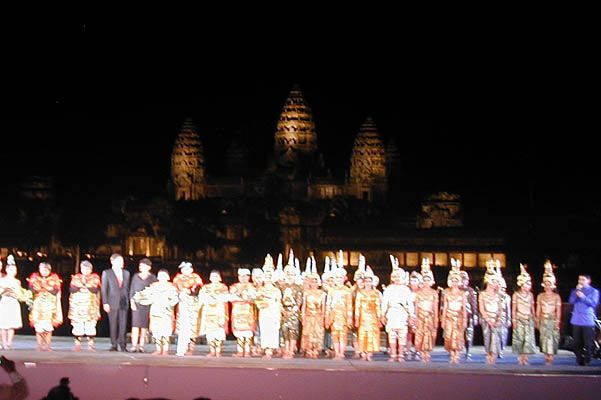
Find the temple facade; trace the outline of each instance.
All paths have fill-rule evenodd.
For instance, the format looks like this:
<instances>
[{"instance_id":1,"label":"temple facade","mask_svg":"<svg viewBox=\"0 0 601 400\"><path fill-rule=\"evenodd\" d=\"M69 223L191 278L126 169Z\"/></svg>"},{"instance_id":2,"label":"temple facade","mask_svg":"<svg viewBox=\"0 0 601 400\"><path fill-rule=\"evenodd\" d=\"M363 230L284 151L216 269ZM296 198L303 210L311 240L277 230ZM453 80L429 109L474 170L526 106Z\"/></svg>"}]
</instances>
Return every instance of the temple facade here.
<instances>
[{"instance_id":1,"label":"temple facade","mask_svg":"<svg viewBox=\"0 0 601 400\"><path fill-rule=\"evenodd\" d=\"M350 160L350 168L345 178L334 178L324 169L322 156L317 145L317 133L311 110L299 88L295 85L284 104L274 135L273 162L259 177L243 177L247 164L247 156L235 139L225 154L225 171L230 175L225 177L211 177L206 175L204 148L196 127L190 118L184 122L176 139L172 154L172 165L170 191L175 200L196 200L204 198L229 198L243 195L260 197L270 195L266 182L276 178L284 193L292 200L306 200L331 199L340 196L349 196L368 201L386 197L392 178L400 166L399 150L392 141L386 144L377 129L375 122L368 117L356 134Z\"/></svg>"},{"instance_id":2,"label":"temple facade","mask_svg":"<svg viewBox=\"0 0 601 400\"><path fill-rule=\"evenodd\" d=\"M332 204L354 201L364 204L380 204L389 197L391 188L398 186L401 157L397 144L391 140L386 142L378 130L375 121L368 117L357 130L349 160L349 167L344 177L332 177L323 166L324 155L320 153L317 142L317 132L311 109L298 86L294 86L284 104L274 134L273 161L259 176L251 177L244 173L248 168L247 155L237 141L232 142L225 155L225 170L230 176L215 177L207 176L203 146L196 127L190 119L184 122L174 146L172 157L171 196L175 201L214 200L229 204L240 198L256 198L258 202L273 197L284 199L278 210L273 210L278 242L274 247L281 246L280 251L287 252L291 247L301 258L314 253L320 260L333 255L342 248L345 266L357 266L359 254L365 254L375 270L387 271L389 267L388 254L395 254L403 267L418 267L423 257L429 257L435 266L449 266L451 256L462 260L466 267L484 268L488 259L495 258L506 264L504 240L493 235L464 229L460 196L455 194L438 193L427 196L413 217L406 218L391 229L387 225L369 226L349 224L345 227L327 224L328 218L340 212ZM219 235L225 242L221 249L212 251L215 259L236 266L253 261L243 258L241 244L254 234L245 218L223 214ZM325 201L330 211L306 210L311 206ZM352 218L353 210L346 211Z\"/></svg>"}]
</instances>

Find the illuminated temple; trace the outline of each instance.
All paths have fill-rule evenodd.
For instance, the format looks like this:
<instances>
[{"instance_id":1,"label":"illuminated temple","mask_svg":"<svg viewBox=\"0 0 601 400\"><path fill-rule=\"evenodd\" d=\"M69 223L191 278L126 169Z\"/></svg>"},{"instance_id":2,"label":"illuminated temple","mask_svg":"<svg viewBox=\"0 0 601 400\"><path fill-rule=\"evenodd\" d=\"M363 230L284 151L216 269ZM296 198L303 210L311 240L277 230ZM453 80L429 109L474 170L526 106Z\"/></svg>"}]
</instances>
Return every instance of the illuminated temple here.
<instances>
[{"instance_id":1,"label":"illuminated temple","mask_svg":"<svg viewBox=\"0 0 601 400\"><path fill-rule=\"evenodd\" d=\"M169 193L175 201L201 201L209 199L222 199L225 204L232 204L237 198L260 199L276 197L283 200L279 205L276 218L280 250L284 252L291 248L302 258L313 252L320 260L342 248L346 265L356 266L361 252L376 270L389 271L389 253L398 257L402 266L417 267L423 257L429 257L436 266L449 266L451 257L460 258L466 267L485 267L486 261L493 257L506 264L506 257L503 239L478 232L471 232L464 228L460 196L447 193L435 193L424 199L419 210L415 210L415 215L398 219L395 224L331 224L332 214L337 214L336 206L340 203L347 205L349 201L374 207L388 199L398 183L401 156L397 146L392 140L386 143L372 118L367 118L357 130L350 156L348 171L343 178L332 177L324 168L323 155L318 149L316 128L311 110L299 88L295 86L286 100L275 130L273 152L274 160L260 176L252 178L244 176L247 155L235 140L225 154L226 177L212 177L207 175L201 134L190 119L184 122L173 148L171 177ZM260 261L237 257L240 251L238 244L252 235L252 227L243 222L245 218L225 215L221 234L226 242L222 250L214 253L213 257L234 266ZM306 205L325 204L331 209L325 212L307 209Z\"/></svg>"},{"instance_id":2,"label":"illuminated temple","mask_svg":"<svg viewBox=\"0 0 601 400\"><path fill-rule=\"evenodd\" d=\"M190 119L184 120L174 141L171 156L171 173L164 201L158 203L193 210L200 224L181 227L179 239L172 239L177 235L165 233L170 221L142 223L127 227L127 220L136 220L129 214L133 208L120 203L121 219L108 224L104 242L81 251L81 256L106 257L116 250L132 258L149 257L166 266L176 266L183 258L190 259L201 268L220 268L226 277L242 265L259 265L267 251L277 256L278 252L286 253L291 247L301 260L313 253L322 266L326 255L333 256L339 249L343 250L345 264L352 267L358 264L359 254L365 255L369 264L383 276L389 273L389 254L396 255L402 267L417 267L423 257L429 257L435 266L449 267L451 257L461 259L465 267L481 272L490 258L497 258L504 267L507 263L505 240L496 234L464 227L461 199L458 195L444 192L432 194L422 199L421 205L415 210L402 210L389 206L396 204L402 184L400 177L401 154L394 140L385 141L374 120L368 118L357 128L344 176L333 176L325 166L324 159L328 157L318 149L318 134L311 110L300 89L296 85L285 100L274 134L273 157L261 173L247 174L250 156L239 141L234 139L223 155L223 176L216 177L209 174L207 151L211 151L203 141L203 131ZM27 188L27 196L33 196L30 184ZM51 245L41 250L52 254ZM187 241L192 243L185 248L180 242ZM75 248L62 252L72 254ZM202 236L202 240L186 240ZM142 220L148 213L140 212Z\"/></svg>"}]
</instances>

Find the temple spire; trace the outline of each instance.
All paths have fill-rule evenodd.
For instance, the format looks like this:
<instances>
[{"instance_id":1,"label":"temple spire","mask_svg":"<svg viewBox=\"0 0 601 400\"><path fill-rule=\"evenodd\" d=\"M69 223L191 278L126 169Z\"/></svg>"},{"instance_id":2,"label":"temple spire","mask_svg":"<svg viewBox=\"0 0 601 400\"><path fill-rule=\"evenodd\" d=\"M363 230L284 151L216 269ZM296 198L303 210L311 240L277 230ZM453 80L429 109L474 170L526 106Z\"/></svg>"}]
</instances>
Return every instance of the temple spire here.
<instances>
[{"instance_id":1,"label":"temple spire","mask_svg":"<svg viewBox=\"0 0 601 400\"><path fill-rule=\"evenodd\" d=\"M285 103L278 122L275 137L274 151L278 165L286 167L297 167L300 160L311 159L317 150L317 135L311 111L304 98L299 86L295 83Z\"/></svg>"},{"instance_id":2,"label":"temple spire","mask_svg":"<svg viewBox=\"0 0 601 400\"><path fill-rule=\"evenodd\" d=\"M372 118L368 117L361 127L355 139L351 157L351 164L350 177L351 181L367 185L372 184L375 180L386 178L386 152L383 140L378 131Z\"/></svg>"},{"instance_id":3,"label":"temple spire","mask_svg":"<svg viewBox=\"0 0 601 400\"><path fill-rule=\"evenodd\" d=\"M204 150L194 122L191 118L187 118L183 123L179 133L175 141L172 154L171 179L176 200L195 200L204 197L205 171L205 165Z\"/></svg>"}]
</instances>

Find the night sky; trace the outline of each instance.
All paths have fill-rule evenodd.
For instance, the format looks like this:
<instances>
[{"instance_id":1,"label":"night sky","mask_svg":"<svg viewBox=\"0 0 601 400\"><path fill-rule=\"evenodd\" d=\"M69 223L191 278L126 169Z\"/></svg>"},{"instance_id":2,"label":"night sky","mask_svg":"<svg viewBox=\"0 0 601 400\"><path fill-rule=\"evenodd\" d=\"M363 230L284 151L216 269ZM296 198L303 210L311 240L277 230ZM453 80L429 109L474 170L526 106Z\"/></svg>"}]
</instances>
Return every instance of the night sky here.
<instances>
[{"instance_id":1,"label":"night sky","mask_svg":"<svg viewBox=\"0 0 601 400\"><path fill-rule=\"evenodd\" d=\"M544 68L536 54L521 50L515 54L520 60L458 50L453 52L379 40L313 40L283 44L245 38L238 41L214 40L203 33L196 42L190 29L168 36L158 29L73 23L32 32L31 39L11 44L6 52L12 56L0 121L5 194L27 175L56 176L57 194L82 193L156 193L163 190L169 174L171 148L183 118L193 117L203 140L210 176L222 175L222 158L233 137L241 137L247 146L251 164L259 171L271 154L276 122L293 83L298 83L315 115L319 147L334 175L342 178L349 162L353 139L365 117L372 116L385 140L394 139L402 153L403 183L418 193L446 190L462 194L467 208L484 206L499 214L528 212L531 197L542 212L561 214L599 209L593 195L596 181L595 147L586 136L596 131L571 97L566 68Z\"/></svg>"}]
</instances>

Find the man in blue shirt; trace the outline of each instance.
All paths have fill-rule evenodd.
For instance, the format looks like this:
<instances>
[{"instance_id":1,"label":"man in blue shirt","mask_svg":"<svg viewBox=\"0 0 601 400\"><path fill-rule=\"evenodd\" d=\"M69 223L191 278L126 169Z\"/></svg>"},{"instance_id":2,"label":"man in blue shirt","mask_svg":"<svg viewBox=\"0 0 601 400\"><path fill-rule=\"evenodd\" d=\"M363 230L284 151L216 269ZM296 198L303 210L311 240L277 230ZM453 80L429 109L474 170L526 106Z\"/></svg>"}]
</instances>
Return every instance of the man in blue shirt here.
<instances>
[{"instance_id":1,"label":"man in blue shirt","mask_svg":"<svg viewBox=\"0 0 601 400\"><path fill-rule=\"evenodd\" d=\"M578 279L578 285L570 294L569 302L574 305L570 322L573 328L574 350L578 365L588 365L590 361L594 336L594 329L596 317L596 310L599 303L599 291L591 286L590 287L591 279L589 275L580 275Z\"/></svg>"}]
</instances>

